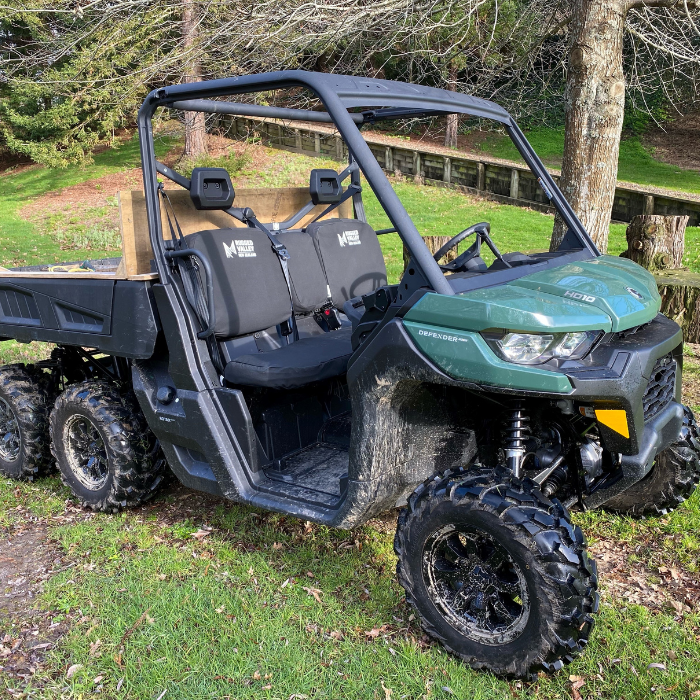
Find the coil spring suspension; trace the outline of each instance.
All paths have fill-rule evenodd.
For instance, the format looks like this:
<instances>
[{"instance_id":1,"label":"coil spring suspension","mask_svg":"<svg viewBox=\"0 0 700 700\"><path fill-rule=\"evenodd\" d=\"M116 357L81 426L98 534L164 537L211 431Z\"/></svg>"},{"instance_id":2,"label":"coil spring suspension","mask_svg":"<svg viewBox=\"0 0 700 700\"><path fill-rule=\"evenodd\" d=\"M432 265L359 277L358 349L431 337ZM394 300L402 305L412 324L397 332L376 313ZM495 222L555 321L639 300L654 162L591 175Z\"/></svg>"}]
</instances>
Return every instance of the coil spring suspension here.
<instances>
[{"instance_id":1,"label":"coil spring suspension","mask_svg":"<svg viewBox=\"0 0 700 700\"><path fill-rule=\"evenodd\" d=\"M516 478L520 478L523 459L526 452L526 442L530 435L530 419L524 408L524 401L517 399L512 402L503 420L504 430L504 449L507 466Z\"/></svg>"}]
</instances>

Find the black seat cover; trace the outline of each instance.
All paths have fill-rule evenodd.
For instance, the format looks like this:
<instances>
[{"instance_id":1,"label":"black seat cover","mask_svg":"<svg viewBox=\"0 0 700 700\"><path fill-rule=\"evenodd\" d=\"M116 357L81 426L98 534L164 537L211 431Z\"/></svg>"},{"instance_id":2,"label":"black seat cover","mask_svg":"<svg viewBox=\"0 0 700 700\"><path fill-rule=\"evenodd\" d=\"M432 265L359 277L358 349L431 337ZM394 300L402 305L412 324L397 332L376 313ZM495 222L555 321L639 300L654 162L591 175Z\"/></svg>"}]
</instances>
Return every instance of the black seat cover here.
<instances>
[{"instance_id":1,"label":"black seat cover","mask_svg":"<svg viewBox=\"0 0 700 700\"><path fill-rule=\"evenodd\" d=\"M302 339L276 350L239 356L226 365L224 373L225 379L232 384L280 389L294 389L310 383L331 378L346 373L348 361L352 353L351 340L351 328L334 331Z\"/></svg>"},{"instance_id":2,"label":"black seat cover","mask_svg":"<svg viewBox=\"0 0 700 700\"><path fill-rule=\"evenodd\" d=\"M289 291L277 256L272 249L269 239L263 232L249 228L231 228L203 231L190 234L185 237L186 245L205 254L211 265L214 281L215 335L220 338L229 338L255 332L282 323L291 316L291 304Z\"/></svg>"},{"instance_id":3,"label":"black seat cover","mask_svg":"<svg viewBox=\"0 0 700 700\"><path fill-rule=\"evenodd\" d=\"M385 263L377 235L369 225L354 219L329 219L309 224L306 230L313 240L324 270L331 294L332 301L335 307L342 309L344 303L350 299L370 293L387 284L387 276Z\"/></svg>"}]
</instances>

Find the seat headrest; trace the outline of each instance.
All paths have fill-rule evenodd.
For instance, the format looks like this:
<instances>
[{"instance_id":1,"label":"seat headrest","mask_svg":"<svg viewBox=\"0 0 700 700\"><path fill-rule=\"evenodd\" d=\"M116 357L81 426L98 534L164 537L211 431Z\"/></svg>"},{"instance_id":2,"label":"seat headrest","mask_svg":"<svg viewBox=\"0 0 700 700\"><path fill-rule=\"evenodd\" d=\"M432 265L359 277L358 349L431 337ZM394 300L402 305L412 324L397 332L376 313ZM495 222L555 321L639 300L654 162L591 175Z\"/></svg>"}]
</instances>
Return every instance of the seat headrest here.
<instances>
[{"instance_id":1,"label":"seat headrest","mask_svg":"<svg viewBox=\"0 0 700 700\"><path fill-rule=\"evenodd\" d=\"M341 199L343 192L342 185L337 172L331 169L312 169L310 176L310 193L311 199L314 205L323 204L331 204L336 203Z\"/></svg>"},{"instance_id":2,"label":"seat headrest","mask_svg":"<svg viewBox=\"0 0 700 700\"><path fill-rule=\"evenodd\" d=\"M194 205L197 210L213 210L217 209L224 210L232 206L235 197L235 193L228 170L221 168L209 168L199 167L193 169L191 179L190 196Z\"/></svg>"}]
</instances>

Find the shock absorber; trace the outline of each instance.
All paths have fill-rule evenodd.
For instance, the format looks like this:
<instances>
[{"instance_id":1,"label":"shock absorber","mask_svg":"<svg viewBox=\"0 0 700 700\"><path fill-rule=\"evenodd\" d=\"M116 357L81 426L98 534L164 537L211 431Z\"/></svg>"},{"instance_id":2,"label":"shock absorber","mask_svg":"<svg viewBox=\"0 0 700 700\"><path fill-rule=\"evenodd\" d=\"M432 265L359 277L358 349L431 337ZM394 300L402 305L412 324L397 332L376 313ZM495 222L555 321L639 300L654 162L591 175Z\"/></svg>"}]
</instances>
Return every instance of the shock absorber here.
<instances>
[{"instance_id":1,"label":"shock absorber","mask_svg":"<svg viewBox=\"0 0 700 700\"><path fill-rule=\"evenodd\" d=\"M529 417L524 408L524 402L520 399L516 399L511 404L504 418L504 449L507 466L516 478L520 478L523 459L526 452L526 442L530 435Z\"/></svg>"}]
</instances>

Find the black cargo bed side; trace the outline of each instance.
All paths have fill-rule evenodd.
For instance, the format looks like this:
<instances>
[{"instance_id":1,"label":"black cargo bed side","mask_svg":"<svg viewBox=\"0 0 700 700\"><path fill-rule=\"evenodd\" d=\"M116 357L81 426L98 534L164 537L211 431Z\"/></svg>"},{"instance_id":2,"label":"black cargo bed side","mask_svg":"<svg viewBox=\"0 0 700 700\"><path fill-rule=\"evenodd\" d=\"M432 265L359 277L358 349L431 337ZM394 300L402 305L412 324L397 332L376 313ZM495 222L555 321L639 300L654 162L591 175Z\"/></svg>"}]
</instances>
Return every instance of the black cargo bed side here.
<instances>
[{"instance_id":1,"label":"black cargo bed side","mask_svg":"<svg viewBox=\"0 0 700 700\"><path fill-rule=\"evenodd\" d=\"M150 291L151 281L142 281L115 279L13 277L0 277L0 339L16 339L21 342L40 341L94 348L108 354L131 358L150 358L153 352L159 327L159 322Z\"/></svg>"}]
</instances>

